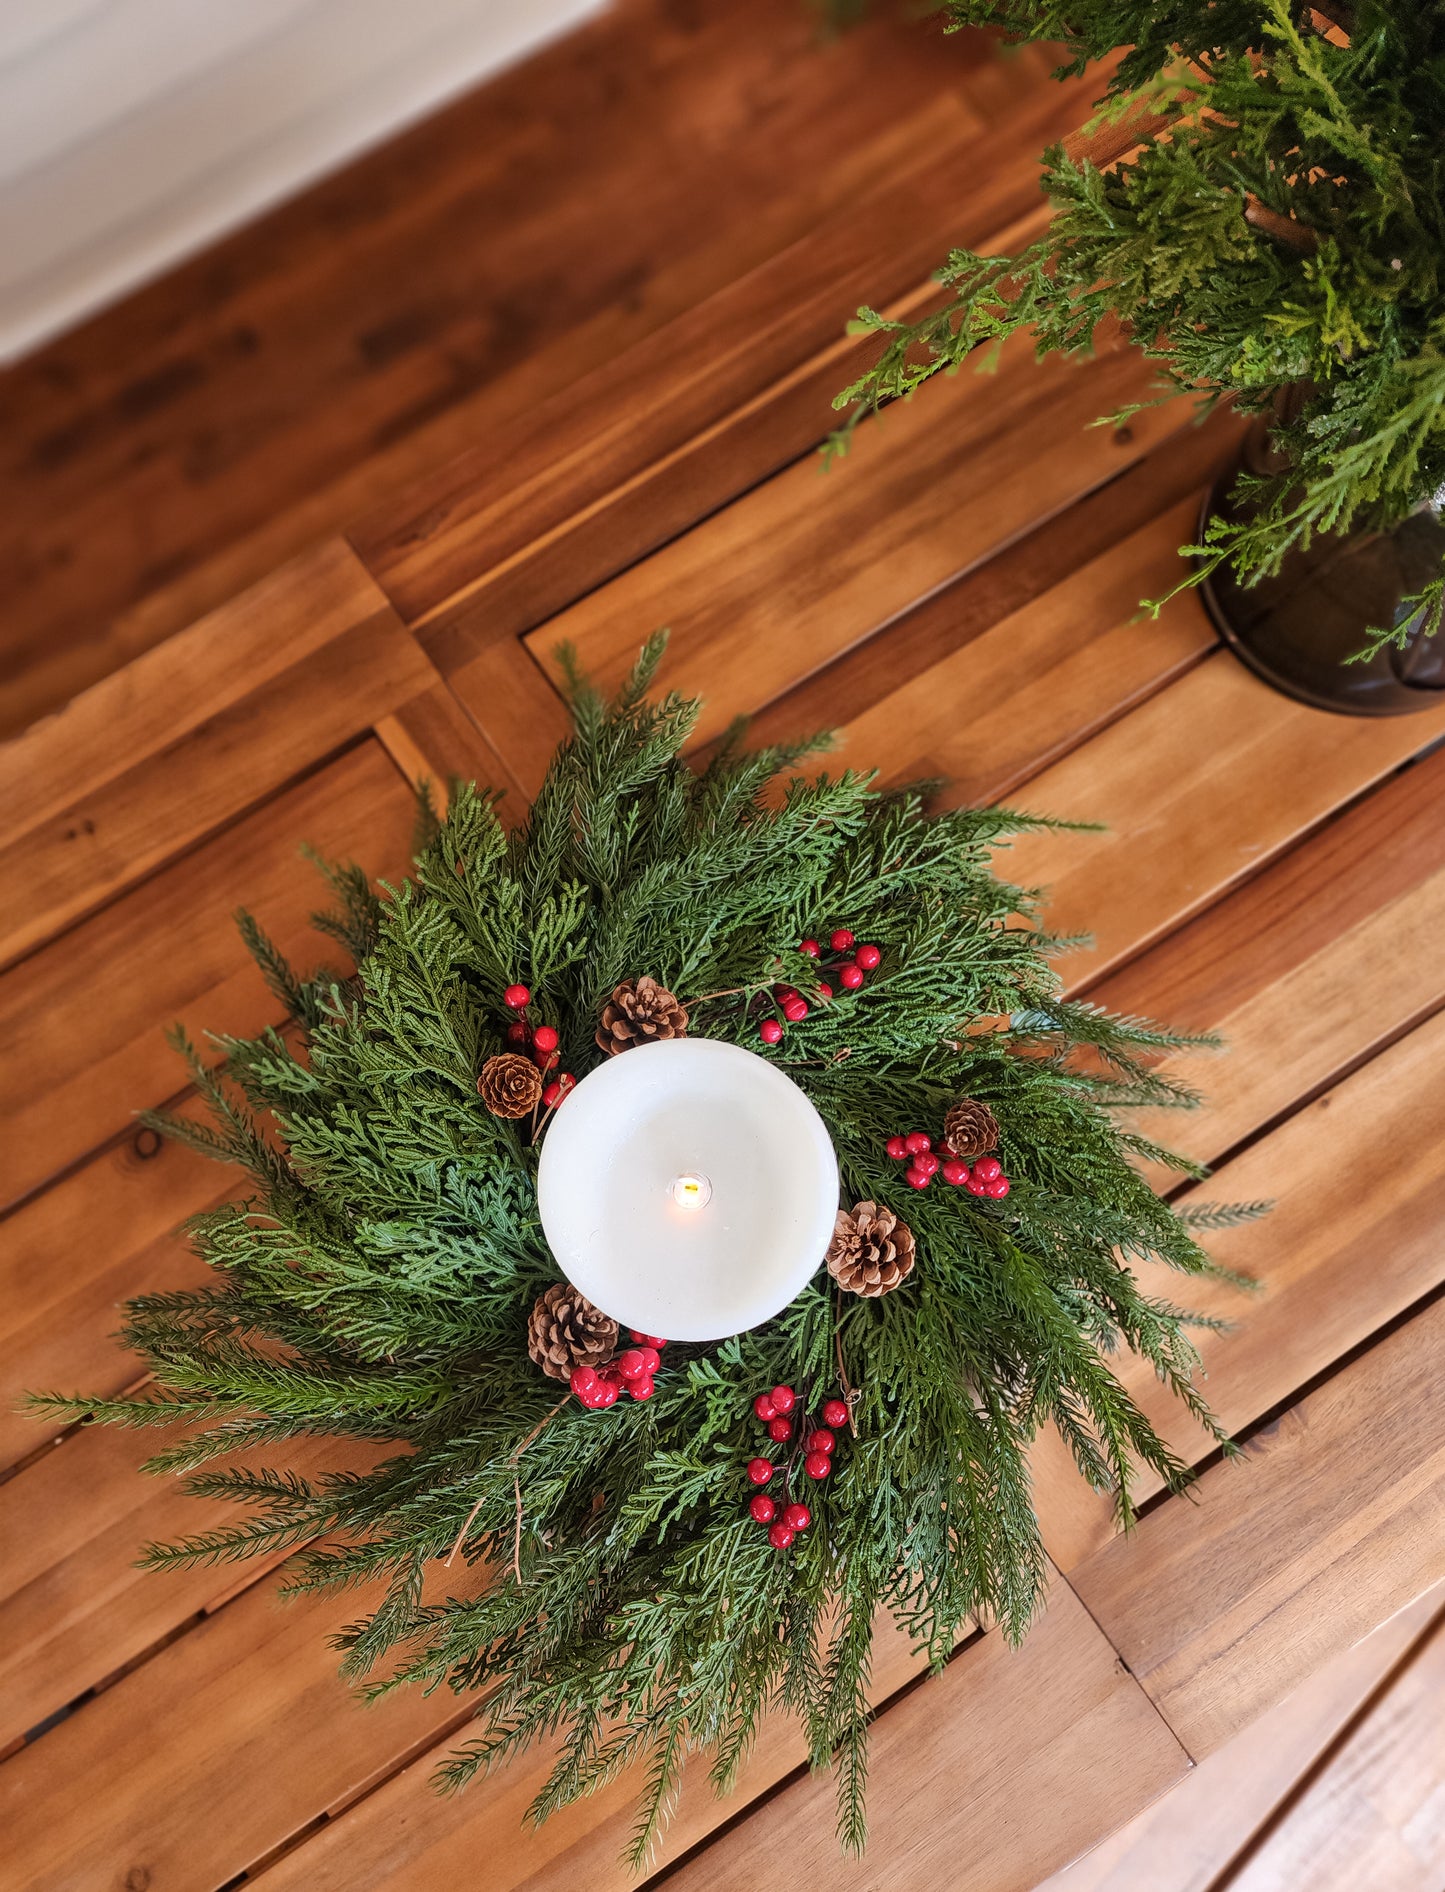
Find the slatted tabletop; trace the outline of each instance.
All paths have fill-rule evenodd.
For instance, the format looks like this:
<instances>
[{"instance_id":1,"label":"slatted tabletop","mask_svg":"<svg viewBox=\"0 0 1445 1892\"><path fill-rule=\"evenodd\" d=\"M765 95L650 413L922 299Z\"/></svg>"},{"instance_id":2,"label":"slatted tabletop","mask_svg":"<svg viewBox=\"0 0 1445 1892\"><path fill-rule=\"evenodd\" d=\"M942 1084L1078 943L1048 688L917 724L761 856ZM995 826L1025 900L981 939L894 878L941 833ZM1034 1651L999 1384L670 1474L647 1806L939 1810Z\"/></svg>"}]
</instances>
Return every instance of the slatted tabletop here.
<instances>
[{"instance_id":1,"label":"slatted tabletop","mask_svg":"<svg viewBox=\"0 0 1445 1892\"><path fill-rule=\"evenodd\" d=\"M814 453L854 354L841 323L857 300L917 305L948 241L1012 242L1037 214L1033 152L1078 120L1079 95L969 58L940 79L902 61L887 82L936 141L925 165L896 126L873 122L861 207L833 181L679 283L645 335L619 321L542 400L519 400L458 458L459 428L364 493L308 540L293 506L270 565L227 596L215 562L191 590L210 610L182 629L160 610L142 650L0 752L0 1205L0 1468L0 1817L7 1883L41 1892L215 1892L244 1880L270 1892L617 1887L633 1786L626 1780L532 1832L519 1819L549 1761L535 1753L453 1800L434 1797L427 1775L467 1712L451 1695L403 1695L363 1711L338 1681L328 1639L365 1597L278 1604L262 1568L137 1573L136 1545L216 1521L172 1482L140 1479L143 1436L39 1425L12 1410L25 1386L122 1390L137 1368L109 1339L121 1297L196 1279L178 1224L228 1192L226 1173L132 1125L138 1106L187 1101L161 1034L171 1021L243 1034L281 1020L233 933L240 902L303 960L314 887L302 842L394 878L406 868L417 776L477 775L522 809L564 724L554 652L564 638L608 682L660 623L674 630L663 681L707 697L701 747L741 712L766 740L835 727L844 764L950 780L944 800L995 800L1107 824L1104 833L1030 835L1006 859L1009 875L1049 886L1057 926L1093 935L1062 967L1076 995L1228 1035L1230 1052L1186 1067L1208 1104L1154 1129L1221 1170L1210 1196L1279 1199L1272 1218L1219 1235L1215 1252L1262 1283L1256 1298L1201 1287L1195 1299L1237 1323L1204 1339L1209 1397L1244 1453L1227 1464L1140 1372L1123 1376L1201 1478L1192 1500L1153 1492L1127 1540L1048 1437L1035 1450L1036 1493L1054 1573L1049 1609L1020 1653L982 1628L927 1682L896 1635L879 1632L870 1854L860 1868L835 1857L829 1784L809 1778L789 1728L766 1727L733 1799L717 1804L696 1769L656 1867L685 1892L748 1883L1023 1892L1126 1823L1302 1685L1357 1701L1350 1652L1411 1606L1397 1656L1428 1629L1422 1597L1445 1573L1445 1261L1440 1193L1445 917L1445 711L1377 723L1332 718L1274 696L1221 651L1192 596L1140 621L1137 601L1167 588L1203 489L1237 444L1237 423L1151 407L1120 432L1085 424L1144 391L1144 366L1117 341L1090 363L1038 365L1014 348L992 378L960 374L862 429L849 459L824 475Z\"/></svg>"}]
</instances>

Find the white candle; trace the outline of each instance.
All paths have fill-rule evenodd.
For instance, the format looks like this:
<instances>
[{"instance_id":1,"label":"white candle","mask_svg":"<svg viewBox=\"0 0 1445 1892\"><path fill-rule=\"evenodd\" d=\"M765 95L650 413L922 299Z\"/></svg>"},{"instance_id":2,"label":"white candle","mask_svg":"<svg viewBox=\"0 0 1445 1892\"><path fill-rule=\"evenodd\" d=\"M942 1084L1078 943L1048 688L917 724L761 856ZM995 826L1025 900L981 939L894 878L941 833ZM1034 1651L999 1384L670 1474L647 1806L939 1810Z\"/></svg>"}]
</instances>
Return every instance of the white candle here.
<instances>
[{"instance_id":1,"label":"white candle","mask_svg":"<svg viewBox=\"0 0 1445 1892\"><path fill-rule=\"evenodd\" d=\"M561 1271L583 1294L626 1327L672 1340L711 1341L757 1326L793 1300L821 1264L834 1229L839 1184L835 1153L821 1118L799 1087L765 1059L731 1044L699 1037L633 1047L597 1067L564 1099L544 1136L538 1175L538 1204L544 1231Z\"/></svg>"}]
</instances>

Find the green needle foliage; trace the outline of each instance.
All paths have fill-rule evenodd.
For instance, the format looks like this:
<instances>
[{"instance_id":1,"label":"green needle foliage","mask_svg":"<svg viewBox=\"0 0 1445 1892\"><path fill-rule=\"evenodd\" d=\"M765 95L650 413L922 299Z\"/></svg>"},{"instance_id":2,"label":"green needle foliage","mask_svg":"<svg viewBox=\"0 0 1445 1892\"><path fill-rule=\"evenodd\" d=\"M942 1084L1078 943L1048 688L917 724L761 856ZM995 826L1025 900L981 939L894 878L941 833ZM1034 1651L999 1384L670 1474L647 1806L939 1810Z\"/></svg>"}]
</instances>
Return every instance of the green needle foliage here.
<instances>
[{"instance_id":1,"label":"green needle foliage","mask_svg":"<svg viewBox=\"0 0 1445 1892\"><path fill-rule=\"evenodd\" d=\"M916 323L892 322L864 308L853 328L885 337L881 358L835 402L852 412L837 447L858 418L978 349L1031 328L1039 355L1087 353L1101 322L1119 318L1174 391L1263 413L1285 387L1305 395L1273 428L1284 471L1239 476L1231 518L1211 521L1190 583L1227 559L1244 582L1276 573L1285 554L1324 531L1389 530L1445 483L1445 193L1445 5L1435 0L1328 0L1317 8L1280 0L951 0L953 24L999 27L1010 39L1060 41L1069 56L1060 77L1118 52L1100 115L1137 125L1138 151L1106 172L1056 146L1044 155L1043 183L1056 211L1047 233L1013 259L956 250L939 276L948 293L940 308ZM1413 621L1435 631L1445 608L1445 576L1431 581L1374 640L1404 643Z\"/></svg>"},{"instance_id":2,"label":"green needle foliage","mask_svg":"<svg viewBox=\"0 0 1445 1892\"><path fill-rule=\"evenodd\" d=\"M1061 998L1029 896L994 877L990 852L1036 819L993 809L927 814L917 793L881 794L862 775L786 779L801 752L726 745L700 773L679 759L699 706L644 697L663 647L656 639L614 702L577 688L575 738L558 752L526 824L508 837L488 796L460 784L407 882L380 898L354 869L332 873L344 910L325 924L360 955L353 978L295 973L249 919L245 938L299 1030L223 1041L219 1075L190 1058L216 1124L165 1121L170 1134L249 1170L253 1192L194 1223L214 1285L133 1300L124 1334L156 1376L152 1395L108 1402L46 1396L48 1413L178 1429L152 1467L187 1472L194 1492L240 1505L242 1521L147 1550L157 1568L289 1551L287 1591L366 1589L364 1612L340 1639L346 1672L378 1694L412 1681L477 1695L477 1732L439 1771L449 1789L545 1738L557 1761L532 1810L538 1819L640 1761L645 1790L631 1857L646 1858L689 1756L705 1749L720 1793L733 1781L766 1712L794 1712L818 1767L837 1757L842 1839L861 1847L871 1642L878 1612L890 1611L939 1665L985 1612L1017 1640L1037 1608L1046 1574L1025 1449L1048 1421L1127 1522L1140 1465L1176 1486L1185 1470L1119 1383L1108 1357L1130 1348L1204 1421L1187 1316L1141 1288L1129 1264L1154 1256L1191 1276L1212 1270L1193 1233L1256 1210L1177 1213L1144 1184L1130 1158L1155 1149L1117 1126L1120 1108L1181 1098L1150 1066L1174 1035ZM818 1106L836 1145L846 1199L890 1203L916 1232L919 1261L905 1284L877 1302L837 1294L824 1270L776 1320L717 1345L669 1347L651 1401L587 1411L528 1360L528 1311L558 1274L537 1216L538 1124L492 1117L476 1095L479 1064L504 1044L506 985L528 983L536 1016L559 1029L564 1069L586 1073L601 1005L618 981L648 970L693 1004L691 1029L771 1056ZM807 1491L816 1523L781 1555L747 1514L746 1462L760 1447L754 1394L788 1380L811 1410L838 1390L840 1357L857 1392L856 1437L839 1439L836 1477ZM964 1093L991 1105L1014 1186L1006 1202L908 1187L882 1146L896 1127L939 1127L945 1107ZM795 941L844 919L885 953L865 989L819 1005L770 1052L757 1039L776 982L817 979ZM309 1476L220 1460L308 1435L373 1442L375 1464Z\"/></svg>"}]
</instances>

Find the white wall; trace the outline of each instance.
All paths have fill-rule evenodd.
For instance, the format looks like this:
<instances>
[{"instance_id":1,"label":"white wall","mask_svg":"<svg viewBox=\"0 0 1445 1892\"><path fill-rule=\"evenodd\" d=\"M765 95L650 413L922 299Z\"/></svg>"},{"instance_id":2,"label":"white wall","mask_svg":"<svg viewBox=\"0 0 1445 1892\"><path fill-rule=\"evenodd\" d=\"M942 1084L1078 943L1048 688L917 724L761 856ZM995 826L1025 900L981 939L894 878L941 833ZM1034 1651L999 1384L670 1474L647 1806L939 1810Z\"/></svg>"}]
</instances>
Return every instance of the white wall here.
<instances>
[{"instance_id":1,"label":"white wall","mask_svg":"<svg viewBox=\"0 0 1445 1892\"><path fill-rule=\"evenodd\" d=\"M601 0L0 0L0 359L13 357L354 155L597 8Z\"/></svg>"}]
</instances>

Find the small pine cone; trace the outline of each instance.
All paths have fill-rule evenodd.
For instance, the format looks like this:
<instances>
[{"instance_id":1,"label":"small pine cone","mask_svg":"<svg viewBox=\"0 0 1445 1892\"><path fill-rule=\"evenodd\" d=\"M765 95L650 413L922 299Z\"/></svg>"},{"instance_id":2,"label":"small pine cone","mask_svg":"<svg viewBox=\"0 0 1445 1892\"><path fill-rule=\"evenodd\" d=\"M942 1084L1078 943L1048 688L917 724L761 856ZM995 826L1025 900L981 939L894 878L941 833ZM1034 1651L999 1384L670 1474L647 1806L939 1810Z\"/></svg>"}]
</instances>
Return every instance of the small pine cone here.
<instances>
[{"instance_id":1,"label":"small pine cone","mask_svg":"<svg viewBox=\"0 0 1445 1892\"><path fill-rule=\"evenodd\" d=\"M478 1091L485 1106L492 1114L505 1118L520 1118L532 1110L540 1100L544 1083L543 1076L531 1059L518 1053L501 1053L488 1058L482 1068L478 1082Z\"/></svg>"},{"instance_id":2,"label":"small pine cone","mask_svg":"<svg viewBox=\"0 0 1445 1892\"><path fill-rule=\"evenodd\" d=\"M1000 1135L999 1126L991 1110L982 1102L965 1098L952 1105L944 1115L944 1138L952 1152L963 1161L971 1161L997 1148Z\"/></svg>"},{"instance_id":3,"label":"small pine cone","mask_svg":"<svg viewBox=\"0 0 1445 1892\"><path fill-rule=\"evenodd\" d=\"M618 1323L595 1306L567 1281L546 1288L535 1304L529 1320L528 1355L549 1377L564 1382L578 1365L600 1367L613 1357L619 1337Z\"/></svg>"},{"instance_id":4,"label":"small pine cone","mask_svg":"<svg viewBox=\"0 0 1445 1892\"><path fill-rule=\"evenodd\" d=\"M826 1256L828 1269L843 1290L869 1298L876 1298L899 1286L914 1267L915 1241L911 1230L891 1210L863 1200L850 1212L840 1210L836 1216L835 1231Z\"/></svg>"},{"instance_id":5,"label":"small pine cone","mask_svg":"<svg viewBox=\"0 0 1445 1892\"><path fill-rule=\"evenodd\" d=\"M625 982L616 987L604 1008L596 1036L597 1047L611 1056L640 1045L686 1036L688 1011L675 997L647 974L634 981Z\"/></svg>"}]
</instances>

